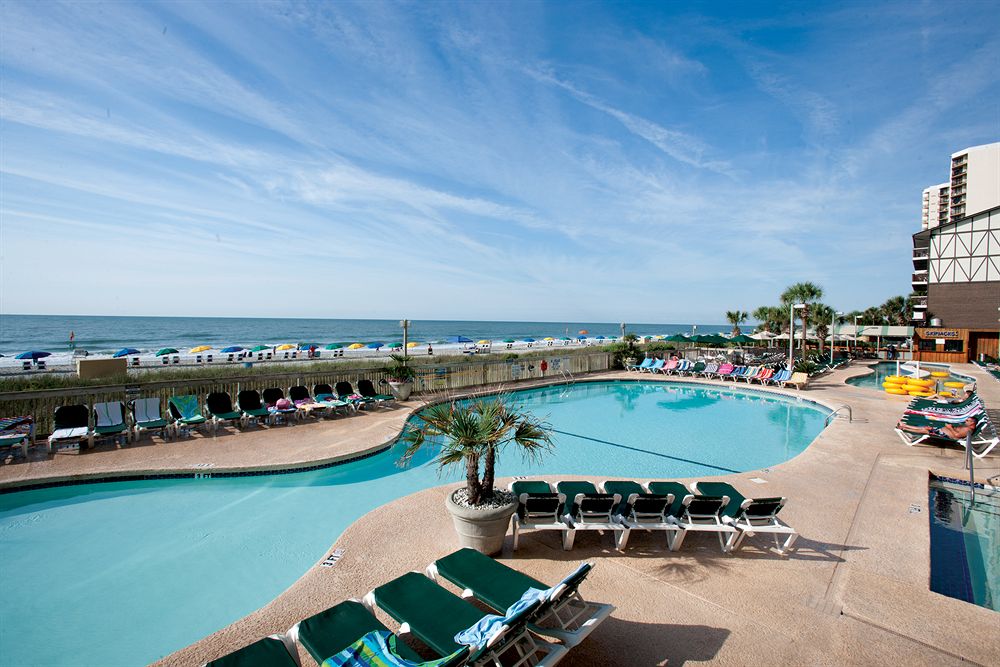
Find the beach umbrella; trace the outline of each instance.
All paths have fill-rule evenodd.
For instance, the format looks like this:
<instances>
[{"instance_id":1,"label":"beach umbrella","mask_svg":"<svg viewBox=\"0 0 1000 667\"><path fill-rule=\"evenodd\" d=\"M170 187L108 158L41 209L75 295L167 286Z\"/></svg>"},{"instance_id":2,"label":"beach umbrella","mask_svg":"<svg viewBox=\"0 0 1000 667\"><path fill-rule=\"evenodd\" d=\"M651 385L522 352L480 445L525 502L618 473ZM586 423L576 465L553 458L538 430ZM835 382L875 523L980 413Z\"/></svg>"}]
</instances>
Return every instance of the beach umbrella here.
<instances>
[{"instance_id":1,"label":"beach umbrella","mask_svg":"<svg viewBox=\"0 0 1000 667\"><path fill-rule=\"evenodd\" d=\"M585 335L589 334L589 331L585 329L583 330L581 330L577 333L580 335Z\"/></svg>"},{"instance_id":2,"label":"beach umbrella","mask_svg":"<svg viewBox=\"0 0 1000 667\"><path fill-rule=\"evenodd\" d=\"M272 346L262 345L257 345L250 349L251 352L257 352L266 351L272 349Z\"/></svg>"},{"instance_id":3,"label":"beach umbrella","mask_svg":"<svg viewBox=\"0 0 1000 667\"><path fill-rule=\"evenodd\" d=\"M51 352L41 351L28 351L16 355L15 359L20 360L25 360L29 359L33 361L50 356L51 356Z\"/></svg>"},{"instance_id":4,"label":"beach umbrella","mask_svg":"<svg viewBox=\"0 0 1000 667\"><path fill-rule=\"evenodd\" d=\"M354 343L350 345L347 347L352 350L363 349L365 346L362 344L358 343Z\"/></svg>"},{"instance_id":5,"label":"beach umbrella","mask_svg":"<svg viewBox=\"0 0 1000 667\"><path fill-rule=\"evenodd\" d=\"M532 343L537 341L533 338L524 338L523 341L524 342Z\"/></svg>"},{"instance_id":6,"label":"beach umbrella","mask_svg":"<svg viewBox=\"0 0 1000 667\"><path fill-rule=\"evenodd\" d=\"M583 335L579 335L578 337L577 335L577 340L586 340L587 338L587 337ZM567 338L563 340L570 340Z\"/></svg>"},{"instance_id":7,"label":"beach umbrella","mask_svg":"<svg viewBox=\"0 0 1000 667\"><path fill-rule=\"evenodd\" d=\"M384 343L380 342L370 342L372 343L368 343L365 347L369 349L379 349L385 345Z\"/></svg>"},{"instance_id":8,"label":"beach umbrella","mask_svg":"<svg viewBox=\"0 0 1000 667\"><path fill-rule=\"evenodd\" d=\"M291 350L295 349L295 346L290 344L283 344L276 347L276 350L279 351Z\"/></svg>"},{"instance_id":9,"label":"beach umbrella","mask_svg":"<svg viewBox=\"0 0 1000 667\"><path fill-rule=\"evenodd\" d=\"M298 348L307 350L311 348L319 348L319 345L316 343L309 343L302 342L298 343Z\"/></svg>"},{"instance_id":10,"label":"beach umbrella","mask_svg":"<svg viewBox=\"0 0 1000 667\"><path fill-rule=\"evenodd\" d=\"M569 337L560 337L559 340L564 341L568 341L573 340ZM580 339L584 339L587 337L583 336L579 336L578 338Z\"/></svg>"},{"instance_id":11,"label":"beach umbrella","mask_svg":"<svg viewBox=\"0 0 1000 667\"><path fill-rule=\"evenodd\" d=\"M616 341L617 340L617 336L612 336L608 337L608 340Z\"/></svg>"},{"instance_id":12,"label":"beach umbrella","mask_svg":"<svg viewBox=\"0 0 1000 667\"><path fill-rule=\"evenodd\" d=\"M407 343L407 348L411 348L409 349L415 348L423 344L415 341L412 341Z\"/></svg>"},{"instance_id":13,"label":"beach umbrella","mask_svg":"<svg viewBox=\"0 0 1000 667\"><path fill-rule=\"evenodd\" d=\"M597 337L596 335L596 340L604 340L606 339L605 336L599 335Z\"/></svg>"},{"instance_id":14,"label":"beach umbrella","mask_svg":"<svg viewBox=\"0 0 1000 667\"><path fill-rule=\"evenodd\" d=\"M516 342L515 339L513 339L507 338L509 339L505 339L501 342L508 343L512 343Z\"/></svg>"},{"instance_id":15,"label":"beach umbrella","mask_svg":"<svg viewBox=\"0 0 1000 667\"><path fill-rule=\"evenodd\" d=\"M227 354L232 353L236 353L241 352L245 350L245 348L238 346L232 346L224 348L220 352Z\"/></svg>"},{"instance_id":16,"label":"beach umbrella","mask_svg":"<svg viewBox=\"0 0 1000 667\"><path fill-rule=\"evenodd\" d=\"M172 354L177 354L180 352L174 348L162 348L157 352L155 356L159 357Z\"/></svg>"},{"instance_id":17,"label":"beach umbrella","mask_svg":"<svg viewBox=\"0 0 1000 667\"><path fill-rule=\"evenodd\" d=\"M113 356L114 358L118 358L132 355L136 355L140 354L140 351L134 348L124 348L116 352Z\"/></svg>"},{"instance_id":18,"label":"beach umbrella","mask_svg":"<svg viewBox=\"0 0 1000 667\"><path fill-rule=\"evenodd\" d=\"M343 344L337 343L332 343L324 347L327 350L335 350L340 349L344 347Z\"/></svg>"},{"instance_id":19,"label":"beach umbrella","mask_svg":"<svg viewBox=\"0 0 1000 667\"><path fill-rule=\"evenodd\" d=\"M542 340L547 341L553 341L556 340L552 337L546 337Z\"/></svg>"},{"instance_id":20,"label":"beach umbrella","mask_svg":"<svg viewBox=\"0 0 1000 667\"><path fill-rule=\"evenodd\" d=\"M198 346L191 349L188 353L195 354L206 351L212 349L211 346L205 345L201 345L203 346Z\"/></svg>"},{"instance_id":21,"label":"beach umbrella","mask_svg":"<svg viewBox=\"0 0 1000 667\"><path fill-rule=\"evenodd\" d=\"M402 348L402 343L396 342L392 343L387 346L390 349L398 349Z\"/></svg>"},{"instance_id":22,"label":"beach umbrella","mask_svg":"<svg viewBox=\"0 0 1000 667\"><path fill-rule=\"evenodd\" d=\"M447 337L446 342L451 343L469 343L473 342L472 339L462 336L452 336L448 338Z\"/></svg>"},{"instance_id":23,"label":"beach umbrella","mask_svg":"<svg viewBox=\"0 0 1000 667\"><path fill-rule=\"evenodd\" d=\"M482 339L477 342L477 345L491 345L492 341L486 339Z\"/></svg>"}]
</instances>

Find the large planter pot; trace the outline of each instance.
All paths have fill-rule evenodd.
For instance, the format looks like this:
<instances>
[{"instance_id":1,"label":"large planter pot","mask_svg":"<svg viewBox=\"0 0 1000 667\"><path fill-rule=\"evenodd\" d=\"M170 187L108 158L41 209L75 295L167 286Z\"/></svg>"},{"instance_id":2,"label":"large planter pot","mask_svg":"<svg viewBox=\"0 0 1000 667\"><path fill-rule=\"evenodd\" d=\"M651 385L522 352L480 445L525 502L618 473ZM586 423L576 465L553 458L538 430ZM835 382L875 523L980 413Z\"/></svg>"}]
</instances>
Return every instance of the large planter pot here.
<instances>
[{"instance_id":1,"label":"large planter pot","mask_svg":"<svg viewBox=\"0 0 1000 667\"><path fill-rule=\"evenodd\" d=\"M390 380L388 382L392 395L398 400L407 400L412 392L413 383L410 381L402 382L398 382Z\"/></svg>"},{"instance_id":2,"label":"large planter pot","mask_svg":"<svg viewBox=\"0 0 1000 667\"><path fill-rule=\"evenodd\" d=\"M516 508L516 502L494 508L479 509L462 506L453 501L453 492L446 497L446 507L451 515L461 546L472 548L486 555L492 555L501 552L511 517Z\"/></svg>"}]
</instances>

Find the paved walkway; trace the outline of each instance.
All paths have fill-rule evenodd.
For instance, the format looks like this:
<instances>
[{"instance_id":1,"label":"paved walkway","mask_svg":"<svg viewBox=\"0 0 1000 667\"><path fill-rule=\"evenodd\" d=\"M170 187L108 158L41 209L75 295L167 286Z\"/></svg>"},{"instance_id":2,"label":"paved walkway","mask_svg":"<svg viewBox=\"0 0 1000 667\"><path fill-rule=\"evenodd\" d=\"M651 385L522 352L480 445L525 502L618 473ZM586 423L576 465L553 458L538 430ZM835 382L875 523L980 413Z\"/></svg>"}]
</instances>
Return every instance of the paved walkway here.
<instances>
[{"instance_id":1,"label":"paved walkway","mask_svg":"<svg viewBox=\"0 0 1000 667\"><path fill-rule=\"evenodd\" d=\"M618 610L585 643L573 649L562 664L588 666L706 663L725 665L824 664L1000 664L1000 614L929 592L928 472L962 477L963 454L957 449L904 446L891 429L907 401L843 383L846 377L863 372L857 365L821 378L800 395L833 407L849 404L855 420L836 419L803 454L773 469L719 477L750 493L788 496L789 503L782 515L800 531L799 549L786 559L751 544L736 555L722 555L712 536L689 536L680 552L667 552L660 536L634 533L624 554L613 550L610 535L579 533L574 551L563 552L555 533L526 534L516 555L507 541L501 560L544 581L556 582L582 559L597 563L583 591L587 597L616 604ZM317 565L268 606L161 661L165 665L196 665L260 637L285 630L297 621L412 569L419 569L458 546L443 503L450 486L426 490L384 506L355 522L329 549L344 549L344 556L332 569L317 566L328 554L317 554ZM97 454L61 455L54 461L4 466L0 481L28 476L16 468L34 468L31 477L135 466L184 469L204 459L208 450L218 465L233 465L268 445L266 465L344 455L352 448L376 447L393 435L412 407L273 431L104 452L101 467L84 462ZM980 380L980 393L991 407L1000 407L1000 383L969 365L955 368ZM993 456L977 465L977 478L1000 475L1000 458ZM748 482L750 477L766 478L766 486ZM620 372L597 377L635 377ZM302 665L315 665L306 654ZM371 431L358 434L359 423Z\"/></svg>"}]
</instances>

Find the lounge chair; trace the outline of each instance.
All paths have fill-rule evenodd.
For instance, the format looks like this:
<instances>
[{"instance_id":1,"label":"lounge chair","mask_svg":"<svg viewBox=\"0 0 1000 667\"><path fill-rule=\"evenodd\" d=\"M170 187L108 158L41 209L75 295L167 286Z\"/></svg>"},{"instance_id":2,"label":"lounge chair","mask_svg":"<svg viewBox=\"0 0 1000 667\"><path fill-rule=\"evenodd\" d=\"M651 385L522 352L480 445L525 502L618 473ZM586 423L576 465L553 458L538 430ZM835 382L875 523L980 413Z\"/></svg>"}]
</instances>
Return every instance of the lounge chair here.
<instances>
[{"instance_id":1,"label":"lounge chair","mask_svg":"<svg viewBox=\"0 0 1000 667\"><path fill-rule=\"evenodd\" d=\"M733 370L728 374L721 378L727 380L731 379L735 382L746 370L746 366L735 366Z\"/></svg>"},{"instance_id":2,"label":"lounge chair","mask_svg":"<svg viewBox=\"0 0 1000 667\"><path fill-rule=\"evenodd\" d=\"M660 371L664 366L666 362L662 359L655 359L652 365L648 367L638 369L643 372L654 374Z\"/></svg>"},{"instance_id":3,"label":"lounge chair","mask_svg":"<svg viewBox=\"0 0 1000 667\"><path fill-rule=\"evenodd\" d=\"M800 390L809 383L809 377L806 373L798 372L794 372L786 379L777 381L777 384L784 388L790 385L794 386L796 390Z\"/></svg>"},{"instance_id":4,"label":"lounge chair","mask_svg":"<svg viewBox=\"0 0 1000 667\"><path fill-rule=\"evenodd\" d=\"M601 486L603 493L619 495L622 499L613 512L613 518L623 524L626 530L621 533L617 546L619 550L624 550L627 545L631 530L664 531L668 548L676 532L680 530L676 523L669 520L668 516L674 500L674 493L650 493L635 481L605 481Z\"/></svg>"},{"instance_id":5,"label":"lounge chair","mask_svg":"<svg viewBox=\"0 0 1000 667\"><path fill-rule=\"evenodd\" d=\"M297 650L293 642L284 635L272 635L248 645L231 653L210 662L205 663L203 667L300 667Z\"/></svg>"},{"instance_id":6,"label":"lounge chair","mask_svg":"<svg viewBox=\"0 0 1000 667\"><path fill-rule=\"evenodd\" d=\"M159 398L141 398L129 402L129 409L132 414L133 426L133 439L137 441L145 434L159 433L165 439L171 436L170 423L162 417L161 408L161 402Z\"/></svg>"},{"instance_id":7,"label":"lounge chair","mask_svg":"<svg viewBox=\"0 0 1000 667\"><path fill-rule=\"evenodd\" d=\"M201 414L201 410L197 396L193 395L182 395L168 398L168 408L171 416L175 421L174 426L176 434L187 435L192 427L196 428L201 425L206 424L208 420Z\"/></svg>"},{"instance_id":8,"label":"lounge chair","mask_svg":"<svg viewBox=\"0 0 1000 667\"><path fill-rule=\"evenodd\" d=\"M712 373L705 377L713 376L719 379L722 379L733 371L735 367L732 363L725 363L716 366L716 370Z\"/></svg>"},{"instance_id":9,"label":"lounge chair","mask_svg":"<svg viewBox=\"0 0 1000 667\"><path fill-rule=\"evenodd\" d=\"M395 401L395 397L390 394L383 394L377 393L371 380L365 379L358 380L358 391L362 397L374 400L378 404L382 404Z\"/></svg>"},{"instance_id":10,"label":"lounge chair","mask_svg":"<svg viewBox=\"0 0 1000 667\"><path fill-rule=\"evenodd\" d=\"M676 482L650 482L646 489L651 493L665 494L672 493L675 497L668 519L683 530L675 534L670 546L671 550L676 551L682 546L684 539L689 532L709 532L717 534L723 553L730 551L738 531L732 526L722 521L722 512L729 502L729 496L707 496L690 494L686 488ZM682 495L678 487L683 488L687 495Z\"/></svg>"},{"instance_id":11,"label":"lounge chair","mask_svg":"<svg viewBox=\"0 0 1000 667\"><path fill-rule=\"evenodd\" d=\"M765 384L774 376L775 372L773 369L767 368L762 368L760 372L753 380L758 382L763 385Z\"/></svg>"},{"instance_id":12,"label":"lounge chair","mask_svg":"<svg viewBox=\"0 0 1000 667\"><path fill-rule=\"evenodd\" d=\"M524 530L557 530L562 533L564 546L570 526L561 519L559 513L565 500L565 495L553 491L549 483L542 481L516 481L511 483L509 489L517 497L518 505L512 518L513 550L518 550L520 532Z\"/></svg>"},{"instance_id":13,"label":"lounge chair","mask_svg":"<svg viewBox=\"0 0 1000 667\"><path fill-rule=\"evenodd\" d=\"M48 439L48 453L54 453L58 446L68 444L76 444L81 447L86 446L92 448L94 444L94 433L90 428L90 411L86 405L70 405L57 407L54 412L54 420L53 431Z\"/></svg>"},{"instance_id":14,"label":"lounge chair","mask_svg":"<svg viewBox=\"0 0 1000 667\"><path fill-rule=\"evenodd\" d=\"M750 383L753 378L759 373L761 366L748 366L745 370L740 376L735 379L739 380L743 380Z\"/></svg>"},{"instance_id":15,"label":"lounge chair","mask_svg":"<svg viewBox=\"0 0 1000 667\"><path fill-rule=\"evenodd\" d=\"M206 395L205 405L210 417L213 435L217 433L218 428L220 424L224 427L228 422L240 428L244 427L244 416L242 412L235 409L232 403L232 399L228 392L214 392Z\"/></svg>"},{"instance_id":16,"label":"lounge chair","mask_svg":"<svg viewBox=\"0 0 1000 667\"><path fill-rule=\"evenodd\" d=\"M96 438L123 438L125 443L131 442L131 432L125 421L124 405L120 402L103 402L94 404L94 433Z\"/></svg>"},{"instance_id":17,"label":"lounge chair","mask_svg":"<svg viewBox=\"0 0 1000 667\"><path fill-rule=\"evenodd\" d=\"M957 440L948 437L943 434L915 433L898 428L893 429L909 447L929 440L935 440L958 445L964 448L970 447L974 456L981 459L987 455L1000 443L1000 437L985 413L979 415L974 430L968 437ZM941 427L945 424L953 422L911 414L905 414L901 420L907 425L915 427Z\"/></svg>"},{"instance_id":18,"label":"lounge chair","mask_svg":"<svg viewBox=\"0 0 1000 667\"><path fill-rule=\"evenodd\" d=\"M654 357L645 357L640 364L624 364L625 370L630 372L638 370L640 371L648 368L652 366L655 361Z\"/></svg>"},{"instance_id":19,"label":"lounge chair","mask_svg":"<svg viewBox=\"0 0 1000 667\"><path fill-rule=\"evenodd\" d=\"M317 401L311 396L307 387L299 385L290 387L288 391L288 397L303 416L315 416L319 414L328 415L333 412L333 406L326 403Z\"/></svg>"},{"instance_id":20,"label":"lounge chair","mask_svg":"<svg viewBox=\"0 0 1000 667\"><path fill-rule=\"evenodd\" d=\"M272 414L263 405L260 393L255 390L241 390L237 396L237 407L243 414L245 419L244 423L248 425L252 419L257 424L262 422L270 424Z\"/></svg>"},{"instance_id":21,"label":"lounge chair","mask_svg":"<svg viewBox=\"0 0 1000 667\"><path fill-rule=\"evenodd\" d=\"M739 533L731 546L731 551L738 550L746 537L751 537L758 533L771 534L774 538L776 550L783 555L790 551L799 534L792 528L778 519L777 515L786 503L785 497L776 497L748 499L727 482L698 482L691 485L692 489L697 493L709 496L725 496L731 498L723 512L723 521L738 529ZM781 542L781 535L786 538Z\"/></svg>"},{"instance_id":22,"label":"lounge chair","mask_svg":"<svg viewBox=\"0 0 1000 667\"><path fill-rule=\"evenodd\" d=\"M352 403L340 400L334 393L333 388L328 384L316 384L313 389L313 395L318 402L326 403L334 408L341 408L354 409L355 407Z\"/></svg>"},{"instance_id":23,"label":"lounge chair","mask_svg":"<svg viewBox=\"0 0 1000 667\"><path fill-rule=\"evenodd\" d=\"M370 609L376 605L401 624L422 642L439 655L448 656L463 649L464 645L456 642L454 637L483 620L485 614L478 608L419 573L409 572L373 590L362 600ZM566 647L537 640L528 633L527 622L542 602L537 600L505 618L501 627L481 645L475 647L467 659L469 665L534 665L540 667L556 664L566 653Z\"/></svg>"},{"instance_id":24,"label":"lounge chair","mask_svg":"<svg viewBox=\"0 0 1000 667\"><path fill-rule=\"evenodd\" d=\"M0 419L0 448L8 448L12 451L20 451L26 459L28 448L34 441L34 419L29 416L20 416Z\"/></svg>"},{"instance_id":25,"label":"lounge chair","mask_svg":"<svg viewBox=\"0 0 1000 667\"><path fill-rule=\"evenodd\" d=\"M390 632L359 600L345 600L330 608L299 622L290 629L287 634L293 641L305 648L318 664L322 664L326 659L339 653L371 632ZM394 648L397 655L404 659L419 663L424 659L403 642L396 642Z\"/></svg>"},{"instance_id":26,"label":"lounge chair","mask_svg":"<svg viewBox=\"0 0 1000 667\"><path fill-rule=\"evenodd\" d=\"M704 371L707 365L705 362L700 361L693 364L684 374L689 376L694 377L698 375Z\"/></svg>"},{"instance_id":27,"label":"lounge chair","mask_svg":"<svg viewBox=\"0 0 1000 667\"><path fill-rule=\"evenodd\" d=\"M657 372L669 375L673 370L677 368L679 361L678 359L670 359L664 363L664 364Z\"/></svg>"},{"instance_id":28,"label":"lounge chair","mask_svg":"<svg viewBox=\"0 0 1000 667\"><path fill-rule=\"evenodd\" d=\"M273 422L284 420L286 424L293 424L299 415L299 410L291 401L289 407L278 408L277 403L285 398L284 392L279 388L272 387L265 389L262 393L262 398L266 407L271 414Z\"/></svg>"},{"instance_id":29,"label":"lounge chair","mask_svg":"<svg viewBox=\"0 0 1000 667\"><path fill-rule=\"evenodd\" d=\"M780 369L769 377L762 379L761 384L780 385L789 380L793 375L792 371L785 369Z\"/></svg>"},{"instance_id":30,"label":"lounge chair","mask_svg":"<svg viewBox=\"0 0 1000 667\"><path fill-rule=\"evenodd\" d=\"M666 372L669 375L682 375L690 369L693 365L691 361L685 359L681 359L674 368Z\"/></svg>"},{"instance_id":31,"label":"lounge chair","mask_svg":"<svg viewBox=\"0 0 1000 667\"><path fill-rule=\"evenodd\" d=\"M612 516L614 510L621 501L621 495L600 493L592 482L564 481L557 484L557 491L565 496L560 515L563 521L567 522L571 529L564 534L563 549L572 550L576 532L580 530L603 530L612 531L614 543L617 547L625 527Z\"/></svg>"},{"instance_id":32,"label":"lounge chair","mask_svg":"<svg viewBox=\"0 0 1000 667\"><path fill-rule=\"evenodd\" d=\"M550 592L529 621L529 629L538 634L558 639L570 648L580 643L614 611L613 605L588 602L579 594L579 587L593 567L591 563L583 563L555 586L551 587L513 568L507 566L473 549L464 548L436 561L427 568L427 574L436 581L444 579L463 589L463 596L471 595L494 610L502 612L520 600L523 594L531 588Z\"/></svg>"},{"instance_id":33,"label":"lounge chair","mask_svg":"<svg viewBox=\"0 0 1000 667\"><path fill-rule=\"evenodd\" d=\"M351 383L347 381L341 381L336 383L335 388L335 392L339 400L352 403L356 409L376 403L373 399L366 398L355 392Z\"/></svg>"},{"instance_id":34,"label":"lounge chair","mask_svg":"<svg viewBox=\"0 0 1000 667\"><path fill-rule=\"evenodd\" d=\"M704 368L699 374L704 377L708 378L715 374L720 368L720 364L716 363L707 363Z\"/></svg>"}]
</instances>

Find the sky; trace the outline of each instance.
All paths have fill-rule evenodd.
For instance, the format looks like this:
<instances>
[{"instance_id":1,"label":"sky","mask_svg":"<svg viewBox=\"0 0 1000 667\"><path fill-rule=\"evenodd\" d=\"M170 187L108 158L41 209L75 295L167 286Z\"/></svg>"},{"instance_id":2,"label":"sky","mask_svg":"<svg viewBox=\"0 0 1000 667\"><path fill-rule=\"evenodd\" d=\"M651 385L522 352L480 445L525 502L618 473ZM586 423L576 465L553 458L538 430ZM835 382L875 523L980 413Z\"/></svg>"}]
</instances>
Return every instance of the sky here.
<instances>
[{"instance_id":1,"label":"sky","mask_svg":"<svg viewBox=\"0 0 1000 667\"><path fill-rule=\"evenodd\" d=\"M825 303L847 312L909 292L911 234L919 230L921 189L947 179L951 152L1000 139L1000 4L993 2L793 3L457 2L23 3L3 0L0 11L0 313L682 322L724 322L723 312L775 303L786 285L808 279L826 289Z\"/></svg>"}]
</instances>

